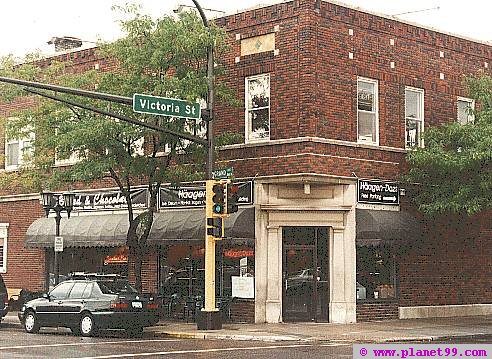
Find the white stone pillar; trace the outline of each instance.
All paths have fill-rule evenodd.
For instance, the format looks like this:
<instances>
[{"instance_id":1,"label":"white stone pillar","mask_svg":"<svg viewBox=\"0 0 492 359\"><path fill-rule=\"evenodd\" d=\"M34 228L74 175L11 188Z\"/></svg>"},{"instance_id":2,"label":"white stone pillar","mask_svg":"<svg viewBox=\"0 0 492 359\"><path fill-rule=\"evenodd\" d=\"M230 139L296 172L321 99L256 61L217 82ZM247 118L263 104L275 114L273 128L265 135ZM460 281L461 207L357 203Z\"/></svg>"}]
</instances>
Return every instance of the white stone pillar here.
<instances>
[{"instance_id":1,"label":"white stone pillar","mask_svg":"<svg viewBox=\"0 0 492 359\"><path fill-rule=\"evenodd\" d=\"M344 237L345 227L333 227L333 233L330 248L330 293L329 316L330 323L349 323L353 321L350 312L349 308L354 306L349 301L350 296L347 292L351 286L351 285L347 283L354 275L346 273L349 266L351 265L346 262L349 261L346 257L347 253L347 248Z\"/></svg>"},{"instance_id":2,"label":"white stone pillar","mask_svg":"<svg viewBox=\"0 0 492 359\"><path fill-rule=\"evenodd\" d=\"M281 246L282 237L280 232L281 228L277 226L268 226L267 229L268 234L267 255L267 287L266 310L266 323L279 323L282 319L281 303L282 293L282 244Z\"/></svg>"}]
</instances>

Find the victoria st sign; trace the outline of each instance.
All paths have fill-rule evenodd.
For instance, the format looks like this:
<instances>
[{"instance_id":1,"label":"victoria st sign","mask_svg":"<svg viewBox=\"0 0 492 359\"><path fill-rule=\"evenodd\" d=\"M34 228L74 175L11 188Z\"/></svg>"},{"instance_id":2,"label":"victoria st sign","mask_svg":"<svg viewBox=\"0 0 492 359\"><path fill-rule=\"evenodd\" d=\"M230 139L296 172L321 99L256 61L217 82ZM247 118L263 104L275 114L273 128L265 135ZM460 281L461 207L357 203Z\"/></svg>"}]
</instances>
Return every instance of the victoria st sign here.
<instances>
[{"instance_id":1,"label":"victoria st sign","mask_svg":"<svg viewBox=\"0 0 492 359\"><path fill-rule=\"evenodd\" d=\"M190 102L178 99L153 96L142 94L134 94L133 99L133 111L140 113L159 115L182 118L200 119L201 115L201 108L199 103L195 102Z\"/></svg>"},{"instance_id":2,"label":"victoria st sign","mask_svg":"<svg viewBox=\"0 0 492 359\"><path fill-rule=\"evenodd\" d=\"M374 180L370 180L358 179L358 202L361 203L380 204L385 205L399 205L399 184L396 182L390 182Z\"/></svg>"}]
</instances>

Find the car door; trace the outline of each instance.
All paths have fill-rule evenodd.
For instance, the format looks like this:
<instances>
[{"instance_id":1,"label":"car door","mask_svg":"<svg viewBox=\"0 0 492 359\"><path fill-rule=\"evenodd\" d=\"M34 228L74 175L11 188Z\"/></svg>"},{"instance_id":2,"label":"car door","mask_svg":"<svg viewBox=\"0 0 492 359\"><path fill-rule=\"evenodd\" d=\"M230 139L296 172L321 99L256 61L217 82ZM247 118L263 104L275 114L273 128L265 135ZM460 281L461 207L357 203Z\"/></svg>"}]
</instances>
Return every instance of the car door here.
<instances>
[{"instance_id":1,"label":"car door","mask_svg":"<svg viewBox=\"0 0 492 359\"><path fill-rule=\"evenodd\" d=\"M59 308L60 326L73 327L78 325L79 315L85 302L83 298L83 294L88 284L84 281L79 282L75 282L67 298L62 300Z\"/></svg>"},{"instance_id":2,"label":"car door","mask_svg":"<svg viewBox=\"0 0 492 359\"><path fill-rule=\"evenodd\" d=\"M37 316L39 320L43 325L50 326L55 326L59 325L60 321L60 312L63 300L67 298L74 283L72 282L62 282L57 286L48 294L48 298L37 305L36 310Z\"/></svg>"}]
</instances>

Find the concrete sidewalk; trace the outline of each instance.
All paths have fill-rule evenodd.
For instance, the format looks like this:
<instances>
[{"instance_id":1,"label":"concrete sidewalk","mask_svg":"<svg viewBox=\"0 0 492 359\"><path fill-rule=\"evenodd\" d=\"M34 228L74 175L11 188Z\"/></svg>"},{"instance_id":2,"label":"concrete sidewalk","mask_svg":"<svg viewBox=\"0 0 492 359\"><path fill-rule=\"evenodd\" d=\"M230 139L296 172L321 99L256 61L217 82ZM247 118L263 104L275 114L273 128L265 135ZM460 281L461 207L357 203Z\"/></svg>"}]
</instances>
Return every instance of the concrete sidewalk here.
<instances>
[{"instance_id":1,"label":"concrete sidewalk","mask_svg":"<svg viewBox=\"0 0 492 359\"><path fill-rule=\"evenodd\" d=\"M158 326L147 329L164 336L183 338L276 341L324 341L353 343L368 342L417 341L428 341L451 337L465 337L481 335L492 335L492 316L477 316L473 317L439 318L423 319L391 320L350 324L310 323L251 324L224 324L222 330L212 331L197 331L195 323L178 323L160 322Z\"/></svg>"},{"instance_id":2,"label":"concrete sidewalk","mask_svg":"<svg viewBox=\"0 0 492 359\"><path fill-rule=\"evenodd\" d=\"M398 320L390 320L349 324L313 323L248 324L223 324L223 329L210 331L198 331L195 323L189 323L162 321L153 327L146 328L145 332L151 332L158 336L181 338L236 340L281 341L323 341L352 343L369 342L416 341L434 341L440 339L452 337L466 337L482 335L492 335L492 315L486 316L443 318L416 319ZM16 312L10 313L4 318L3 322L10 326L21 326Z\"/></svg>"}]
</instances>

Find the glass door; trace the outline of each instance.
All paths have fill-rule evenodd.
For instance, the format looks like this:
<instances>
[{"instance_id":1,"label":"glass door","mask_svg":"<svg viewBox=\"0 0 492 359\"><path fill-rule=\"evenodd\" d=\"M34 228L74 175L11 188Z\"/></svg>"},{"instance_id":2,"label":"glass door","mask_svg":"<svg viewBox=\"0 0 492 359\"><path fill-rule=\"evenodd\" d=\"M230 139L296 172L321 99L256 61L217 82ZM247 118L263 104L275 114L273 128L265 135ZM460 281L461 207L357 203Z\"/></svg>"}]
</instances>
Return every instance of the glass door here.
<instances>
[{"instance_id":1,"label":"glass door","mask_svg":"<svg viewBox=\"0 0 492 359\"><path fill-rule=\"evenodd\" d=\"M283 321L328 321L329 286L328 228L326 227L283 227Z\"/></svg>"}]
</instances>

